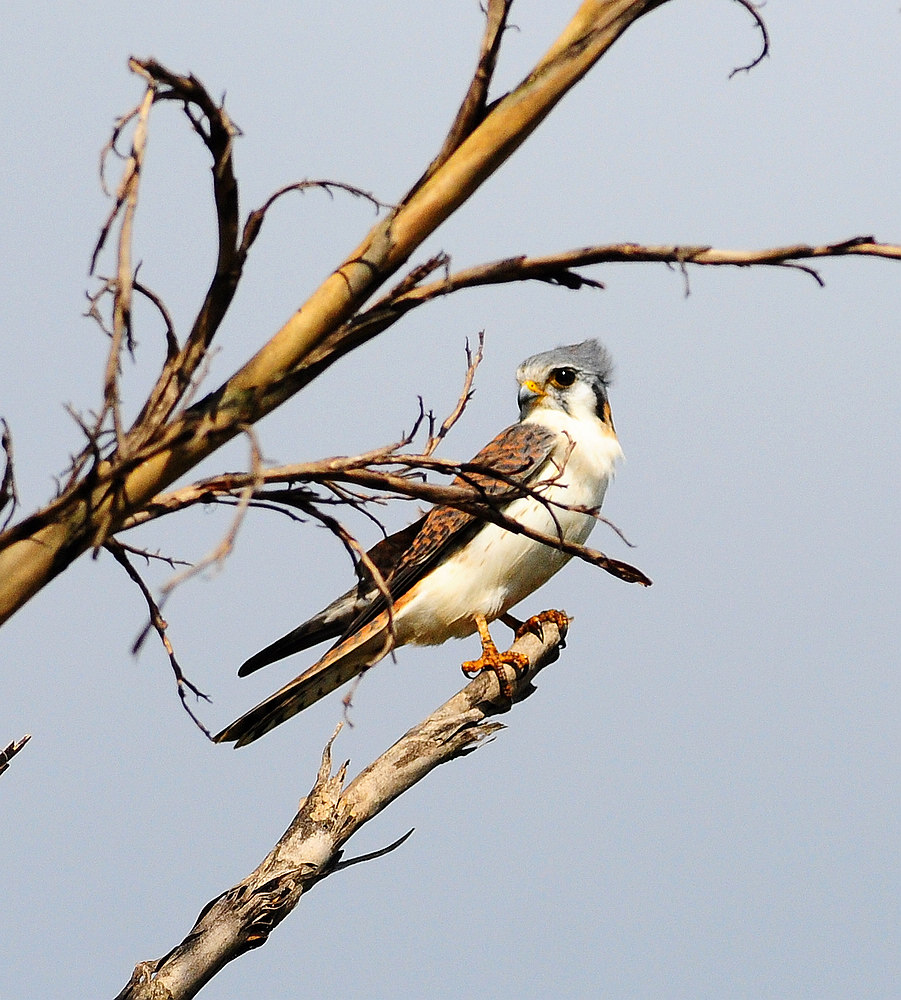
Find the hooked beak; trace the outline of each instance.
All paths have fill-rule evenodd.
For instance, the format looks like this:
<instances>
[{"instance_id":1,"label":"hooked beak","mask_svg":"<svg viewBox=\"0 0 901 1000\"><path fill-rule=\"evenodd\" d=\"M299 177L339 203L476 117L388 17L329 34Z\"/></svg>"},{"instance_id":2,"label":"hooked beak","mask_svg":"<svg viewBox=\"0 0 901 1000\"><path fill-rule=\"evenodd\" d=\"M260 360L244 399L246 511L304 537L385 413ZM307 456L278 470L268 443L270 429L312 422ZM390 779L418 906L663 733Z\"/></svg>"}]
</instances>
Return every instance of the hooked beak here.
<instances>
[{"instance_id":1,"label":"hooked beak","mask_svg":"<svg viewBox=\"0 0 901 1000\"><path fill-rule=\"evenodd\" d=\"M518 402L521 414L524 415L532 408L537 401L547 395L545 391L534 381L530 379L526 379L521 383L518 395Z\"/></svg>"}]
</instances>

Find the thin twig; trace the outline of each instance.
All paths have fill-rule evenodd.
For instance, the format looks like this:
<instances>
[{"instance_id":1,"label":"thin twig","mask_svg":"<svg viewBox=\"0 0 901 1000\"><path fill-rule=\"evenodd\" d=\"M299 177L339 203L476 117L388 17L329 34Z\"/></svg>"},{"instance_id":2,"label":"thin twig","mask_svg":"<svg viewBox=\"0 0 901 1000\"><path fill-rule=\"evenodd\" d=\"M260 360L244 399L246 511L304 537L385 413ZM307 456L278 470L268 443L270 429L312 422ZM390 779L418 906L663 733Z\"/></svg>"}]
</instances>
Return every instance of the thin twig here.
<instances>
[{"instance_id":1,"label":"thin twig","mask_svg":"<svg viewBox=\"0 0 901 1000\"><path fill-rule=\"evenodd\" d=\"M112 198L113 194L106 181L106 166L109 155L113 154L122 160L127 160L127 155L120 152L117 147L117 142L125 128L141 111L142 104L140 103L115 120L111 137L102 149L99 158L99 175L101 190L106 197ZM108 220L106 232L115 216L114 212ZM92 261L96 259L99 250L95 247Z\"/></svg>"},{"instance_id":2,"label":"thin twig","mask_svg":"<svg viewBox=\"0 0 901 1000\"><path fill-rule=\"evenodd\" d=\"M472 397L472 387L476 371L483 358L484 336L484 329L478 333L478 347L474 357L471 351L468 338L465 344L465 350L467 362L467 369L462 390L454 408L446 418L436 433L430 431L429 436L423 451L424 456L430 456L435 450L462 415L466 406Z\"/></svg>"},{"instance_id":3,"label":"thin twig","mask_svg":"<svg viewBox=\"0 0 901 1000\"><path fill-rule=\"evenodd\" d=\"M173 569L177 566L187 566L192 565L188 561L165 555L157 551L153 551L140 547L133 546L124 542L120 539L116 539L117 544L127 553L136 556L145 560L148 564L153 561L161 562Z\"/></svg>"},{"instance_id":4,"label":"thin twig","mask_svg":"<svg viewBox=\"0 0 901 1000\"><path fill-rule=\"evenodd\" d=\"M331 198L336 189L368 201L374 206L377 212L383 209L392 209L396 206L382 201L372 194L356 186L344 182L328 180L304 180L286 185L272 193L261 206L250 213L245 223L238 253L244 258L258 236L267 212L278 199L291 192L304 192L311 189L324 190Z\"/></svg>"},{"instance_id":5,"label":"thin twig","mask_svg":"<svg viewBox=\"0 0 901 1000\"><path fill-rule=\"evenodd\" d=\"M354 865L362 863L366 863L383 857L397 849L404 844L415 831L412 827L409 831L384 848L362 855L349 859L340 861L333 869L335 872L346 869Z\"/></svg>"},{"instance_id":6,"label":"thin twig","mask_svg":"<svg viewBox=\"0 0 901 1000\"><path fill-rule=\"evenodd\" d=\"M124 547L114 537L104 541L103 546L125 570L129 577L138 587L147 603L149 614L149 624L157 633L167 654L175 678L178 694L184 709L195 724L208 739L212 740L212 735L188 704L186 691L190 691L195 697L209 702L210 698L192 683L185 675L177 659L167 632L168 624L162 616L160 608L154 599L148 587L129 559ZM136 640L131 652L136 653L142 644L147 632L146 627Z\"/></svg>"},{"instance_id":7,"label":"thin twig","mask_svg":"<svg viewBox=\"0 0 901 1000\"><path fill-rule=\"evenodd\" d=\"M488 0L485 11L485 25L476 70L441 149L414 190L436 171L458 148L483 120L488 103L488 93L495 69L509 13L513 0Z\"/></svg>"},{"instance_id":8,"label":"thin twig","mask_svg":"<svg viewBox=\"0 0 901 1000\"><path fill-rule=\"evenodd\" d=\"M116 121L111 138L101 152L100 167L101 186L104 192L115 200L101 229L90 259L89 274L93 274L100 254L104 247L115 221L126 205L129 193L129 187L133 183L135 174L141 167L135 156L135 139L133 134L131 152L127 157L117 151L116 144L125 126L134 119L138 120L137 130L142 119L146 122L150 104L153 100L154 92L152 81L148 81L148 86L140 103ZM126 161L123 173L114 196L110 193L105 181L105 165L108 154L112 151ZM137 151L139 156L143 156L143 145ZM146 130L143 136L146 142Z\"/></svg>"},{"instance_id":9,"label":"thin twig","mask_svg":"<svg viewBox=\"0 0 901 1000\"><path fill-rule=\"evenodd\" d=\"M134 278L133 285L134 290L145 296L156 308L160 314L165 327L165 336L167 349L166 360L171 362L179 352L179 345L172 317L160 296Z\"/></svg>"},{"instance_id":10,"label":"thin twig","mask_svg":"<svg viewBox=\"0 0 901 1000\"><path fill-rule=\"evenodd\" d=\"M766 24L761 15L757 6L749 0L735 0L751 14L761 35L761 52L748 64L734 68L729 75L730 79L740 72L749 72L758 65L769 53L769 36Z\"/></svg>"},{"instance_id":11,"label":"thin twig","mask_svg":"<svg viewBox=\"0 0 901 1000\"><path fill-rule=\"evenodd\" d=\"M164 602L175 588L212 565L221 567L233 550L237 537L254 494L262 485L262 454L253 428L247 425L244 430L250 444L250 472L247 477L246 485L239 490L237 508L231 526L215 547L197 563L191 565L170 579L162 588L162 595Z\"/></svg>"}]
</instances>

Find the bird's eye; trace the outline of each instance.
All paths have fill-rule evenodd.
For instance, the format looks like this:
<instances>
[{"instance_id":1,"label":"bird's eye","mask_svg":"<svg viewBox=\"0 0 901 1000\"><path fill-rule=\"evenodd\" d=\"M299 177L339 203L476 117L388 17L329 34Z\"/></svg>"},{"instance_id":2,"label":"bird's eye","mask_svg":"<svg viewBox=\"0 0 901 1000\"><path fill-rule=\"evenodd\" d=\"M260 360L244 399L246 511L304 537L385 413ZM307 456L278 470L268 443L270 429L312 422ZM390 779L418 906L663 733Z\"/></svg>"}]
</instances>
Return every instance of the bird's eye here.
<instances>
[{"instance_id":1,"label":"bird's eye","mask_svg":"<svg viewBox=\"0 0 901 1000\"><path fill-rule=\"evenodd\" d=\"M563 388L571 386L576 379L577 373L575 369L567 367L563 367L552 370L550 377L551 383L557 387Z\"/></svg>"}]
</instances>

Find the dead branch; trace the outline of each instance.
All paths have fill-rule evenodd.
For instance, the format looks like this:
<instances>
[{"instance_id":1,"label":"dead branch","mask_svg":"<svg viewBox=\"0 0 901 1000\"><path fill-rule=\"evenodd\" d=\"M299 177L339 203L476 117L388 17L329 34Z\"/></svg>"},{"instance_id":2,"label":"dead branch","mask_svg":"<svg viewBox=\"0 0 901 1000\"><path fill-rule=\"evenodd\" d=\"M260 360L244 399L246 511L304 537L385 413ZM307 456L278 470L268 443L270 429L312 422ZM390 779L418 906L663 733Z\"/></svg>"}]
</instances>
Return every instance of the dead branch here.
<instances>
[{"instance_id":1,"label":"dead branch","mask_svg":"<svg viewBox=\"0 0 901 1000\"><path fill-rule=\"evenodd\" d=\"M344 182L325 180L306 180L286 185L276 191L265 201L261 207L251 212L244 226L242 237L238 252L242 263L259 234L266 215L275 202L290 192L303 192L313 189L325 190L330 197L334 197L333 191L339 190L370 202L375 206L377 212L382 209L389 209L395 207L378 199L371 193Z\"/></svg>"},{"instance_id":2,"label":"dead branch","mask_svg":"<svg viewBox=\"0 0 901 1000\"><path fill-rule=\"evenodd\" d=\"M205 905L185 939L163 958L139 963L117 1000L144 1000L165 995L169 1000L184 1000L193 996L228 963L248 951L265 944L271 933L314 885L349 863L341 861L344 845L365 824L397 798L441 764L469 754L504 727L488 719L505 712L535 691L532 681L538 671L556 659L566 634L553 623L545 624L541 638L529 632L515 642L512 649L528 658L528 666L520 677L508 676L514 691L512 701L502 696L497 676L487 670L411 730L345 786L346 764L331 774L331 747L338 730L326 745L315 784L280 840L252 873Z\"/></svg>"},{"instance_id":3,"label":"dead branch","mask_svg":"<svg viewBox=\"0 0 901 1000\"><path fill-rule=\"evenodd\" d=\"M13 447L11 432L5 419L0 418L0 449L3 453L4 463L2 478L0 478L0 513L8 506L9 507L0 529L5 529L11 521L19 502L15 481Z\"/></svg>"},{"instance_id":4,"label":"dead branch","mask_svg":"<svg viewBox=\"0 0 901 1000\"><path fill-rule=\"evenodd\" d=\"M103 546L124 569L129 577L140 590L149 609L149 623L135 641L131 652L136 653L140 648L149 629L153 628L163 645L168 657L175 678L176 686L183 708L198 728L211 740L212 736L188 704L187 696L189 691L196 699L211 700L186 677L177 659L172 645L167 633L168 624L163 617L159 606L154 599L149 588L130 560L125 547L115 539L108 539Z\"/></svg>"},{"instance_id":5,"label":"dead branch","mask_svg":"<svg viewBox=\"0 0 901 1000\"><path fill-rule=\"evenodd\" d=\"M439 152L423 176L410 192L414 192L439 169L472 133L485 117L489 89L496 65L504 32L513 0L489 0L485 9L485 26L476 70L452 125Z\"/></svg>"},{"instance_id":6,"label":"dead branch","mask_svg":"<svg viewBox=\"0 0 901 1000\"><path fill-rule=\"evenodd\" d=\"M149 300L155 306L163 321L165 328L166 350L166 359L169 363L175 358L179 350L179 346L174 324L168 309L160 296L134 278L133 288Z\"/></svg>"},{"instance_id":7,"label":"dead branch","mask_svg":"<svg viewBox=\"0 0 901 1000\"><path fill-rule=\"evenodd\" d=\"M135 123L131 148L114 200L114 204L96 242L90 264L90 273L93 274L98 257L105 244L116 218L121 216L118 245L116 279L106 279L101 294L110 291L113 297L113 318L110 344L104 378L103 405L97 419L95 435L100 433L107 415L111 415L117 444L121 447L123 443L118 382L123 347L134 355L134 339L132 325L132 298L134 271L132 264L132 242L134 217L137 209L139 187L146 151L149 115L154 98L154 91L151 85L138 106L117 122L113 136L107 148L112 150L124 124L134 119ZM91 314L99 319L96 297L92 302Z\"/></svg>"},{"instance_id":8,"label":"dead branch","mask_svg":"<svg viewBox=\"0 0 901 1000\"><path fill-rule=\"evenodd\" d=\"M899 248L862 238L824 247L801 246L749 252L720 251L709 247L643 247L626 243L543 257L514 257L425 283L449 259L442 254L412 271L370 309L365 304L405 266L414 252L520 145L631 24L667 0L584 0L560 36L518 86L489 103L488 92L511 5L494 0L486 8L486 24L475 73L447 138L427 171L293 315L281 330L216 391L186 406L213 338L234 295L259 216L241 227L231 147L237 130L224 109L193 76L176 74L152 60L132 60L131 68L148 82L143 101L117 123L109 150L149 103L176 101L211 156L218 239L217 264L202 306L182 346L174 351L174 332L167 323L167 357L155 386L131 428L111 440L102 424L87 429L88 441L59 497L0 535L0 624L78 556L141 518L149 502L215 450L291 397L346 353L375 336L416 304L466 286L515 280L540 280L573 288L600 284L573 269L609 261L657 260L685 269L688 264L770 265L814 270L798 262L809 258L857 254L899 258ZM127 263L128 197L121 187L111 219L122 218L116 295ZM763 38L762 58L769 44L764 26L751 0L737 0L753 16ZM127 336L128 302L121 300L119 329ZM367 486L361 473L345 484ZM123 184L135 173L127 160Z\"/></svg>"},{"instance_id":9,"label":"dead branch","mask_svg":"<svg viewBox=\"0 0 901 1000\"><path fill-rule=\"evenodd\" d=\"M730 79L741 72L749 72L763 61L768 54L770 46L768 29L756 5L749 0L735 0L750 13L761 36L761 49L757 56L747 64L734 68L729 75Z\"/></svg>"},{"instance_id":10,"label":"dead branch","mask_svg":"<svg viewBox=\"0 0 901 1000\"><path fill-rule=\"evenodd\" d=\"M152 498L231 438L285 401L361 341L358 331L345 325L380 286L403 267L417 247L475 191L524 142L544 118L633 22L666 0L585 0L561 35L518 87L481 110L503 27L506 8L493 2L468 106L458 117L452 152L428 176L418 182L260 351L218 389L183 412L176 410L233 297L241 272L237 186L232 163L232 141L236 131L227 115L194 77L175 74L153 60L132 60L132 69L147 79L146 101L177 101L213 159L213 188L219 234L219 251L214 275L192 330L176 356L164 363L159 379L121 445L95 460L56 500L12 529L0 542L0 623L81 553L101 545Z\"/></svg>"},{"instance_id":11,"label":"dead branch","mask_svg":"<svg viewBox=\"0 0 901 1000\"><path fill-rule=\"evenodd\" d=\"M238 131L222 105L217 104L193 75L185 76L173 73L154 60L139 60L132 58L129 62L130 69L148 81L148 93L153 92L155 101L172 100L181 102L186 116L211 155L213 162L213 189L217 225L218 247L215 271L201 307L184 345L174 353L170 348L158 379L129 433L130 447L135 449L153 439L171 416L189 389L234 296L246 256L239 251L238 236L240 227L237 180L233 168L233 140Z\"/></svg>"},{"instance_id":12,"label":"dead branch","mask_svg":"<svg viewBox=\"0 0 901 1000\"><path fill-rule=\"evenodd\" d=\"M478 337L478 347L474 356L471 351L468 338L465 345L467 368L462 391L454 408L442 423L437 432L430 431L423 453L426 457L431 455L459 419L472 396L472 388L476 372L483 358L484 336L484 331L480 331Z\"/></svg>"},{"instance_id":13,"label":"dead branch","mask_svg":"<svg viewBox=\"0 0 901 1000\"><path fill-rule=\"evenodd\" d=\"M21 739L10 742L0 753L0 776L6 771L12 759L28 742L31 738L31 734L26 734Z\"/></svg>"},{"instance_id":14,"label":"dead branch","mask_svg":"<svg viewBox=\"0 0 901 1000\"><path fill-rule=\"evenodd\" d=\"M525 526L503 514L503 507L516 497L528 495L542 503L553 513L554 508L590 513L605 523L611 523L598 512L545 499L542 489L544 482L531 487L496 469L474 463L457 463L425 454L404 455L388 448L353 457L340 456L315 462L261 469L253 476L243 473L231 473L202 480L181 489L154 497L142 511L124 523L123 529L136 527L162 516L197 505L228 501L255 484L254 500L266 503L295 504L320 521L324 515L316 508L322 499L301 485L295 498L290 490L268 491L259 488L265 484L314 484L330 487L335 483L345 483L426 502L450 506L518 533L583 560L627 582L650 585L650 579L636 567L591 548L565 540L561 534L548 535ZM466 485L429 483L418 476L423 469L459 476ZM622 539L622 531L611 525Z\"/></svg>"},{"instance_id":15,"label":"dead branch","mask_svg":"<svg viewBox=\"0 0 901 1000\"><path fill-rule=\"evenodd\" d=\"M610 263L663 263L684 269L687 265L740 267L769 266L799 269L811 275L821 286L825 283L814 268L800 266L797 261L855 255L901 260L901 246L876 241L873 236L861 236L829 244L818 245L798 244L780 247L745 250L723 249L705 245L644 245L633 243L608 244L574 249L549 255L531 257L523 255L490 262L447 274L442 278L427 284L414 280L414 273L367 309L359 313L346 325L349 336L371 337L391 326L412 309L424 303L466 288L525 281L539 281L577 290L584 287L603 289L603 283L578 273L573 269ZM441 263L450 263L446 254Z\"/></svg>"}]
</instances>

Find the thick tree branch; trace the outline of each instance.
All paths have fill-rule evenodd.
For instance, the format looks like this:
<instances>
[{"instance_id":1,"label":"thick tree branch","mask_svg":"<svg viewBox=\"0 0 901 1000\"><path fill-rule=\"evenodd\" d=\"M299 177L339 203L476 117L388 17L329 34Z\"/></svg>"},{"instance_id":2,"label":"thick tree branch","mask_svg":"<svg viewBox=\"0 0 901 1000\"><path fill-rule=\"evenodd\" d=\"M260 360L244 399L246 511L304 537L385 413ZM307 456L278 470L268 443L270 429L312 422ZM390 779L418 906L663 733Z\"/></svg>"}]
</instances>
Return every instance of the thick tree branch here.
<instances>
[{"instance_id":1,"label":"thick tree branch","mask_svg":"<svg viewBox=\"0 0 901 1000\"><path fill-rule=\"evenodd\" d=\"M508 673L515 692L512 701L502 696L497 675L486 670L404 736L345 787L346 764L331 774L331 739L324 750L317 780L281 839L252 873L208 903L183 941L161 959L140 963L116 1000L149 1000L160 997L182 1000L192 997L224 966L247 951L265 944L272 930L293 910L305 892L341 867L342 848L361 827L438 766L473 751L504 726L487 720L506 711L533 692L532 680L541 669L556 659L567 631L550 622L543 626L541 638L530 632L516 641L511 649L527 657L529 665L519 679Z\"/></svg>"},{"instance_id":2,"label":"thick tree branch","mask_svg":"<svg viewBox=\"0 0 901 1000\"><path fill-rule=\"evenodd\" d=\"M416 190L443 165L467 137L471 134L484 118L487 105L488 92L495 68L509 13L512 6L512 0L489 0L485 10L486 20L477 67L475 73L441 150L424 175L410 193Z\"/></svg>"},{"instance_id":3,"label":"thick tree branch","mask_svg":"<svg viewBox=\"0 0 901 1000\"><path fill-rule=\"evenodd\" d=\"M519 147L563 97L635 20L667 0L585 0L558 40L519 86L496 102L444 162L371 232L261 351L219 389L183 413L172 415L189 371L193 373L233 295L237 279L237 190L231 163L232 126L195 78L179 76L148 60L133 65L150 76L157 98L179 99L214 158L214 188L220 231L220 251L215 275L200 315L179 356L184 364L170 372L168 363L152 396L126 438L127 447L98 461L61 497L19 525L0 541L0 624L87 548L100 546L154 496L235 435L286 400L361 341L357 333L344 325L380 285L406 263L413 251L479 187ZM480 59L476 74L489 75L491 58ZM196 105L204 118L193 115Z\"/></svg>"},{"instance_id":4,"label":"thick tree branch","mask_svg":"<svg viewBox=\"0 0 901 1000\"><path fill-rule=\"evenodd\" d=\"M100 426L85 429L89 441L60 497L0 535L0 624L86 549L100 546L125 525L135 523L154 498L205 457L293 395L344 354L376 335L417 304L464 287L517 280L539 280L576 288L600 284L573 269L603 262L658 261L686 269L688 264L746 266L751 264L800 268L822 280L801 260L854 254L900 258L901 249L865 237L820 247L803 245L759 251L724 251L705 246L644 247L628 244L592 247L544 257L513 257L425 283L426 278L449 260L442 254L412 272L388 294L362 313L366 300L406 263L417 247L507 159L630 24L667 0L585 0L561 35L518 87L489 105L487 96L510 4L491 2L476 72L446 141L429 170L265 346L218 390L186 409L185 402L213 337L233 297L246 255L269 203L250 216L241 235L231 149L235 130L227 115L193 76L178 76L151 60L131 63L149 82L143 103L116 128L141 115L148 100L177 100L213 158L213 183L219 239L216 270L203 305L183 347L175 351L175 333L167 322L167 358L159 379L135 424L123 434L116 418L114 380L107 379L107 414L112 409L118 444L110 448ZM128 303L121 299L128 264L129 188L127 182L113 211L125 210L117 282L113 283L120 334L127 335ZM763 34L762 58L767 46L766 31L751 0L738 0L754 17ZM126 180L134 175L134 154L126 167Z\"/></svg>"},{"instance_id":5,"label":"thick tree branch","mask_svg":"<svg viewBox=\"0 0 901 1000\"><path fill-rule=\"evenodd\" d=\"M206 146L213 160L213 190L216 213L218 242L215 272L185 344L179 351L168 355L156 384L131 429L129 437L129 451L134 451L158 434L190 386L233 299L246 257L238 244L240 227L237 180L234 173L233 156L233 140L237 131L222 105L217 105L194 75L184 76L173 73L154 60L130 59L129 67L148 81L148 91L157 100L181 101L194 130Z\"/></svg>"}]
</instances>

